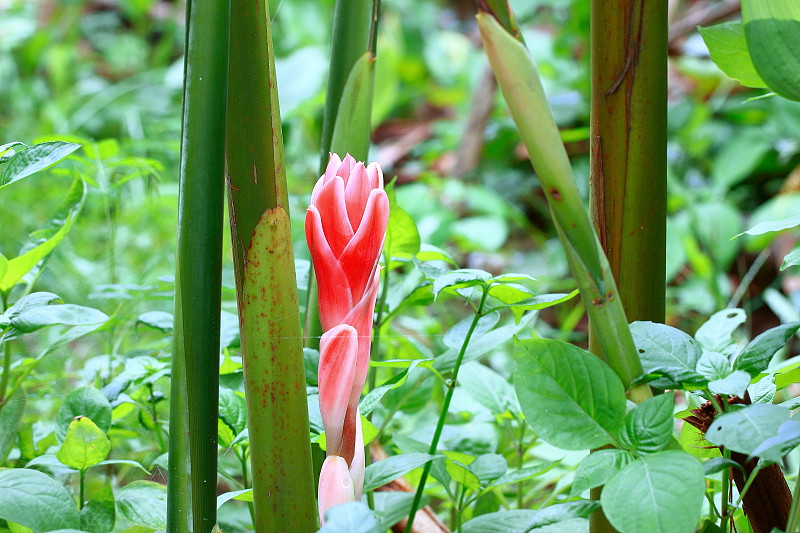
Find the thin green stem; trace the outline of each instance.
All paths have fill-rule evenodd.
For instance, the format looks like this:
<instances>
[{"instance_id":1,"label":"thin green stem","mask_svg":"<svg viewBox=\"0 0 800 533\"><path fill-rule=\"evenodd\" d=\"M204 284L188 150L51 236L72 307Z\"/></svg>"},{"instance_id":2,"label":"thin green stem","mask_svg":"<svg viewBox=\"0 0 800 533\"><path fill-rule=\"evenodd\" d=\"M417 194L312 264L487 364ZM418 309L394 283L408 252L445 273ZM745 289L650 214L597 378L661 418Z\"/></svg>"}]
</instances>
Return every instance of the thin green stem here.
<instances>
[{"instance_id":1,"label":"thin green stem","mask_svg":"<svg viewBox=\"0 0 800 533\"><path fill-rule=\"evenodd\" d=\"M526 451L523 445L523 440L525 431L526 423L523 422L519 423L520 429L520 433L518 439L516 448L517 456L517 465L518 469L522 469L524 464L524 456ZM523 509L523 485L524 481L520 480L517 484L517 499L518 509Z\"/></svg>"},{"instance_id":2,"label":"thin green stem","mask_svg":"<svg viewBox=\"0 0 800 533\"><path fill-rule=\"evenodd\" d=\"M381 274L382 279L381 282L382 286L377 308L377 315L373 327L373 337L370 352L370 360L375 360L380 352L381 330L384 323L384 312L388 295L388 270L389 258L385 257L386 266ZM369 371L368 391L374 390L376 384L376 378L377 370L372 367ZM366 418L371 421L372 417L371 412Z\"/></svg>"},{"instance_id":3,"label":"thin green stem","mask_svg":"<svg viewBox=\"0 0 800 533\"><path fill-rule=\"evenodd\" d=\"M460 350L454 367L452 375L437 424L436 429L428 453L432 455L436 453L449 407L457 382L458 373L467 347L474 331L481 316L488 292L487 287L483 286L481 300ZM425 464L409 515L408 521L405 529L405 533L410 533L416 513L419 507L424 490L426 481L432 466L432 460Z\"/></svg>"},{"instance_id":4,"label":"thin green stem","mask_svg":"<svg viewBox=\"0 0 800 533\"><path fill-rule=\"evenodd\" d=\"M243 452L240 457L237 451L237 457L239 458L241 467L242 475L242 483L244 489L249 488L248 470L247 459ZM254 506L253 502L248 502L249 513L250 513L252 523L255 524L255 517Z\"/></svg>"},{"instance_id":5,"label":"thin green stem","mask_svg":"<svg viewBox=\"0 0 800 533\"><path fill-rule=\"evenodd\" d=\"M11 342L7 340L4 343L3 369L2 378L0 382L0 410L5 404L7 398L6 394L9 380L11 361Z\"/></svg>"},{"instance_id":6,"label":"thin green stem","mask_svg":"<svg viewBox=\"0 0 800 533\"><path fill-rule=\"evenodd\" d=\"M800 521L800 510L798 509L800 506L800 473L799 471L796 481L792 505L786 529L787 533L793 533L797 530L798 524Z\"/></svg>"},{"instance_id":7,"label":"thin green stem","mask_svg":"<svg viewBox=\"0 0 800 533\"><path fill-rule=\"evenodd\" d=\"M83 509L85 498L85 469L81 469L79 476L80 476L79 481L79 500L78 505L79 511Z\"/></svg>"},{"instance_id":8,"label":"thin green stem","mask_svg":"<svg viewBox=\"0 0 800 533\"><path fill-rule=\"evenodd\" d=\"M747 479L745 485L740 493L739 497L735 505L737 508L741 504L748 490L754 481L756 477L760 471L764 466L759 462L750 474Z\"/></svg>"},{"instance_id":9,"label":"thin green stem","mask_svg":"<svg viewBox=\"0 0 800 533\"><path fill-rule=\"evenodd\" d=\"M722 478L722 488L721 511L720 528L726 533L728 532L728 523L729 519L728 512L728 502L730 487L730 468L723 469ZM730 451L726 449L724 451L724 456L726 459L730 459Z\"/></svg>"}]
</instances>

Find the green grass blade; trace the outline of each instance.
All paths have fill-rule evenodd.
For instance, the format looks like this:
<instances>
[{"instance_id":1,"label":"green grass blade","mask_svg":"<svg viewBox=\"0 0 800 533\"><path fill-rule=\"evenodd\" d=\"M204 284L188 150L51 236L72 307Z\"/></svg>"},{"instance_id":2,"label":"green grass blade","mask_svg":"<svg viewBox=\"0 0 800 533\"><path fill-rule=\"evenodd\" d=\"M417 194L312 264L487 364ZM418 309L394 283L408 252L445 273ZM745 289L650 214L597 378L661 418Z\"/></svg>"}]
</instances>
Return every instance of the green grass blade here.
<instances>
[{"instance_id":1,"label":"green grass blade","mask_svg":"<svg viewBox=\"0 0 800 533\"><path fill-rule=\"evenodd\" d=\"M173 371L171 388L170 469L168 531L210 531L216 523L217 438L218 383L224 174L224 128L226 117L229 2L215 2L191 2L187 7L187 47L181 163L181 180L178 231L178 263L176 279L176 302ZM191 500L191 511L185 505ZM190 459L186 461L187 447Z\"/></svg>"}]
</instances>

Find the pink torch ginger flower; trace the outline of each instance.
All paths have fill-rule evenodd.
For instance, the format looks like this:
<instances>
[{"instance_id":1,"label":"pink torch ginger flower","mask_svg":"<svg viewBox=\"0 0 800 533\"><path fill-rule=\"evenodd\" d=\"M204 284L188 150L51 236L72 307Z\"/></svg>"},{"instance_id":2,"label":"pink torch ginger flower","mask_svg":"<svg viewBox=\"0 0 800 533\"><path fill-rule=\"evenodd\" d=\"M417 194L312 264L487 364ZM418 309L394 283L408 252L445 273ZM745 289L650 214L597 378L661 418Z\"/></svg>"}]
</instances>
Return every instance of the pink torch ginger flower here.
<instances>
[{"instance_id":1,"label":"pink torch ginger flower","mask_svg":"<svg viewBox=\"0 0 800 533\"><path fill-rule=\"evenodd\" d=\"M316 183L306 217L306 236L318 282L318 296L320 320L324 331L320 344L319 381L319 401L326 438L327 459L323 468L325 475L320 477L319 496L320 519L332 505L362 498L365 464L362 429L358 403L368 373L371 332L380 276L378 260L384 242L389 213L389 202L383 187L383 173L377 162L366 166L348 154L342 161L337 154L332 154L325 173ZM344 481L344 467L349 481Z\"/></svg>"}]
</instances>

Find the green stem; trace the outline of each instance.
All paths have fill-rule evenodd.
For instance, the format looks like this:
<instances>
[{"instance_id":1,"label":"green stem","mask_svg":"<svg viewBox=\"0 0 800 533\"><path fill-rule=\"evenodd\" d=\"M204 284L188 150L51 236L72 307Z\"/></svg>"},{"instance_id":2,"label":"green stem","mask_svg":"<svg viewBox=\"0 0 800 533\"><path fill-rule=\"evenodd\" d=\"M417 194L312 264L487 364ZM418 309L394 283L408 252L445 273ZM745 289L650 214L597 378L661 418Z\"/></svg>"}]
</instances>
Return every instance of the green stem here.
<instances>
[{"instance_id":1,"label":"green stem","mask_svg":"<svg viewBox=\"0 0 800 533\"><path fill-rule=\"evenodd\" d=\"M247 463L247 459L244 453L239 456L242 474L242 483L244 489L249 488L248 469ZM252 523L255 524L255 517L254 506L253 502L248 502L248 507L251 518ZM238 457L238 451L237 454Z\"/></svg>"},{"instance_id":2,"label":"green stem","mask_svg":"<svg viewBox=\"0 0 800 533\"><path fill-rule=\"evenodd\" d=\"M473 333L481 316L488 292L488 288L484 286L480 302L469 329L460 350L453 369L453 373L444 400L442 408L431 444L429 448L429 454L434 455L438 448L438 444L442 433L446 417L449 407L457 382L458 373L465 353ZM412 505L409 515L408 521L405 529L405 533L410 533L424 490L426 481L432 466L432 461L428 461L425 465L422 474Z\"/></svg>"},{"instance_id":3,"label":"green stem","mask_svg":"<svg viewBox=\"0 0 800 533\"><path fill-rule=\"evenodd\" d=\"M728 510L728 500L730 489L730 468L725 468L722 473L722 487L721 512L720 527L724 533L728 533L728 523L729 519ZM730 459L730 451L726 449L724 451L724 456L726 459Z\"/></svg>"},{"instance_id":4,"label":"green stem","mask_svg":"<svg viewBox=\"0 0 800 533\"><path fill-rule=\"evenodd\" d=\"M81 469L79 476L79 499L78 506L79 510L82 510L84 506L85 496L85 469Z\"/></svg>"},{"instance_id":5,"label":"green stem","mask_svg":"<svg viewBox=\"0 0 800 533\"><path fill-rule=\"evenodd\" d=\"M13 393L8 396L6 394L9 381L11 361L11 342L7 339L4 343L3 369L2 378L0 382L0 411L5 404L7 397L11 397Z\"/></svg>"},{"instance_id":6,"label":"green stem","mask_svg":"<svg viewBox=\"0 0 800 533\"><path fill-rule=\"evenodd\" d=\"M381 330L384 323L384 314L388 292L389 283L388 282L388 272L389 258L385 256L385 260L387 267L383 268L381 284L381 294L378 302L377 311L377 315L373 327L373 337L370 349L370 360L376 360L378 356L379 352L381 337ZM374 367L369 370L368 392L372 390L376 387L376 379L377 371ZM372 417L372 412L366 418L371 421Z\"/></svg>"},{"instance_id":7,"label":"green stem","mask_svg":"<svg viewBox=\"0 0 800 533\"><path fill-rule=\"evenodd\" d=\"M800 506L800 473L799 471L796 481L794 493L794 496L786 529L786 533L794 533L797 529L800 522L800 510L798 509Z\"/></svg>"}]
</instances>

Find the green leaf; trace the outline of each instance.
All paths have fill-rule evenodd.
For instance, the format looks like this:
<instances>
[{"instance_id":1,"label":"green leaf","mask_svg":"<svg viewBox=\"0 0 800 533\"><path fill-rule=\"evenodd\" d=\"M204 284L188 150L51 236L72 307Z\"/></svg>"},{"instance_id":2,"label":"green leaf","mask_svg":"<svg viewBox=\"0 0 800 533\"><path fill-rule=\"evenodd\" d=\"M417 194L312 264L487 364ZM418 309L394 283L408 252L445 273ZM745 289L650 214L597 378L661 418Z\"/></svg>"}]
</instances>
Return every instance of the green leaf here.
<instances>
[{"instance_id":1,"label":"green leaf","mask_svg":"<svg viewBox=\"0 0 800 533\"><path fill-rule=\"evenodd\" d=\"M506 459L502 455L493 453L479 455L468 467L478 478L482 487L488 486L494 481L502 476L506 472L508 465Z\"/></svg>"},{"instance_id":2,"label":"green leaf","mask_svg":"<svg viewBox=\"0 0 800 533\"><path fill-rule=\"evenodd\" d=\"M516 343L514 352L517 368L514 374L515 389L528 423L543 440L559 448L576 450L598 447L612 442L622 424L626 403L624 387L614 372L596 356L564 342L547 340L521 340Z\"/></svg>"},{"instance_id":3,"label":"green leaf","mask_svg":"<svg viewBox=\"0 0 800 533\"><path fill-rule=\"evenodd\" d=\"M742 398L751 381L750 375L746 372L740 370L736 370L723 378L715 380L709 381L708 387L712 394L719 394L729 396L737 396Z\"/></svg>"},{"instance_id":4,"label":"green leaf","mask_svg":"<svg viewBox=\"0 0 800 533\"><path fill-rule=\"evenodd\" d=\"M786 346L789 340L800 327L800 322L793 322L772 328L760 334L749 343L737 357L734 363L734 368L748 372L751 376L755 376L768 367L770 361L777 351Z\"/></svg>"},{"instance_id":5,"label":"green leaf","mask_svg":"<svg viewBox=\"0 0 800 533\"><path fill-rule=\"evenodd\" d=\"M742 17L745 35L753 65L761 77L772 91L791 100L800 101L800 5L794 0L742 0Z\"/></svg>"},{"instance_id":6,"label":"green leaf","mask_svg":"<svg viewBox=\"0 0 800 533\"><path fill-rule=\"evenodd\" d=\"M497 479L492 482L487 488L488 489L516 483L527 480L545 473L559 465L561 461L560 459L554 461L537 465L525 467L507 472Z\"/></svg>"},{"instance_id":7,"label":"green leaf","mask_svg":"<svg viewBox=\"0 0 800 533\"><path fill-rule=\"evenodd\" d=\"M436 278L433 283L433 292L435 299L441 291L448 288L453 289L464 288L483 284L491 278L490 274L482 270L472 269L461 269L448 272Z\"/></svg>"},{"instance_id":8,"label":"green leaf","mask_svg":"<svg viewBox=\"0 0 800 533\"><path fill-rule=\"evenodd\" d=\"M471 397L482 405L490 409L492 413L498 415L509 411L515 414L521 414L521 409L512 385L506 379L490 368L477 362L471 362L462 366L458 375L458 384L466 390Z\"/></svg>"},{"instance_id":9,"label":"green leaf","mask_svg":"<svg viewBox=\"0 0 800 533\"><path fill-rule=\"evenodd\" d=\"M114 529L116 517L116 510L113 493L109 481L106 482L102 489L89 500L80 512L80 517L81 529L91 533L109 533Z\"/></svg>"},{"instance_id":10,"label":"green leaf","mask_svg":"<svg viewBox=\"0 0 800 533\"><path fill-rule=\"evenodd\" d=\"M106 322L109 318L106 314L96 309L72 304L62 304L60 305L45 305L32 308L18 314L10 320L11 325L20 333L29 333L48 326L57 325L80 326L102 324Z\"/></svg>"},{"instance_id":11,"label":"green leaf","mask_svg":"<svg viewBox=\"0 0 800 533\"><path fill-rule=\"evenodd\" d=\"M706 440L699 430L690 424L684 423L681 429L680 442L682 449L693 456L699 458L712 458L721 456L720 449Z\"/></svg>"},{"instance_id":12,"label":"green leaf","mask_svg":"<svg viewBox=\"0 0 800 533\"><path fill-rule=\"evenodd\" d=\"M790 267L800 265L800 242L798 242L792 249L789 253L787 253L780 268L780 271L783 271Z\"/></svg>"},{"instance_id":13,"label":"green leaf","mask_svg":"<svg viewBox=\"0 0 800 533\"><path fill-rule=\"evenodd\" d=\"M243 501L253 501L253 488L227 492L222 494L217 497L217 509L219 509L222 505L228 501L232 500Z\"/></svg>"},{"instance_id":14,"label":"green leaf","mask_svg":"<svg viewBox=\"0 0 800 533\"><path fill-rule=\"evenodd\" d=\"M733 344L732 335L737 328L746 321L746 314L744 310L740 309L725 309L714 314L696 331L695 338L702 347L709 351L723 353Z\"/></svg>"},{"instance_id":15,"label":"green leaf","mask_svg":"<svg viewBox=\"0 0 800 533\"><path fill-rule=\"evenodd\" d=\"M111 443L104 433L88 417L78 416L71 422L64 441L56 454L57 459L64 464L79 470L85 470L105 459L110 451Z\"/></svg>"},{"instance_id":16,"label":"green leaf","mask_svg":"<svg viewBox=\"0 0 800 533\"><path fill-rule=\"evenodd\" d=\"M405 383L411 371L418 366L426 367L432 369L433 359L421 359L419 360L411 360L408 367L385 382L372 390L359 401L359 410L363 416L368 416L379 403L381 399L388 391L401 386Z\"/></svg>"},{"instance_id":17,"label":"green leaf","mask_svg":"<svg viewBox=\"0 0 800 533\"><path fill-rule=\"evenodd\" d=\"M459 461L451 459L446 459L446 470L452 479L461 485L469 489L474 490L480 489L480 481L478 477L470 468Z\"/></svg>"},{"instance_id":18,"label":"green leaf","mask_svg":"<svg viewBox=\"0 0 800 533\"><path fill-rule=\"evenodd\" d=\"M712 60L728 77L733 78L741 82L744 86L756 88L767 88L766 83L761 79L752 63L745 38L744 28L741 21L731 21L713 26L699 29L700 33L708 48Z\"/></svg>"},{"instance_id":19,"label":"green leaf","mask_svg":"<svg viewBox=\"0 0 800 533\"><path fill-rule=\"evenodd\" d=\"M462 529L462 533L524 533L528 531L527 525L532 521L537 512L536 510L515 510L494 512L485 514L475 517L463 524Z\"/></svg>"},{"instance_id":20,"label":"green leaf","mask_svg":"<svg viewBox=\"0 0 800 533\"><path fill-rule=\"evenodd\" d=\"M0 291L8 291L21 281L25 275L39 265L65 236L69 232L81 209L86 196L86 183L79 177L74 180L56 212L42 228L32 233L29 242L22 247L26 252L19 256L9 260L7 271L0 280Z\"/></svg>"},{"instance_id":21,"label":"green leaf","mask_svg":"<svg viewBox=\"0 0 800 533\"><path fill-rule=\"evenodd\" d=\"M422 453L409 453L389 457L371 464L365 469L364 488L364 492L369 492L390 482L404 475L413 470L422 466L429 461L442 456L438 455L430 455Z\"/></svg>"},{"instance_id":22,"label":"green leaf","mask_svg":"<svg viewBox=\"0 0 800 533\"><path fill-rule=\"evenodd\" d=\"M744 471L743 467L738 462L722 457L715 457L703 462L704 475L709 476L715 473L728 468L737 468L742 471Z\"/></svg>"},{"instance_id":23,"label":"green leaf","mask_svg":"<svg viewBox=\"0 0 800 533\"><path fill-rule=\"evenodd\" d=\"M662 373L669 377L652 382L653 386L660 388L679 387L681 382L696 382L701 380L695 370L702 353L701 349L697 342L685 333L675 328L662 324L646 321L639 321L631 323L630 328L645 373Z\"/></svg>"},{"instance_id":24,"label":"green leaf","mask_svg":"<svg viewBox=\"0 0 800 533\"><path fill-rule=\"evenodd\" d=\"M705 490L705 483L702 465L697 459L683 452L669 450L645 456L625 467L605 485L601 494L602 508L610 523L618 530L625 533L692 533L699 519Z\"/></svg>"},{"instance_id":25,"label":"green leaf","mask_svg":"<svg viewBox=\"0 0 800 533\"><path fill-rule=\"evenodd\" d=\"M622 445L635 452L642 453L654 453L664 448L671 439L673 431L673 394L665 393L646 400L638 405L625 416L624 424L619 437Z\"/></svg>"},{"instance_id":26,"label":"green leaf","mask_svg":"<svg viewBox=\"0 0 800 533\"><path fill-rule=\"evenodd\" d=\"M777 387L775 383L775 376L771 374L760 379L754 384L748 386L748 391L752 403L762 403L771 404L773 401L777 391Z\"/></svg>"},{"instance_id":27,"label":"green leaf","mask_svg":"<svg viewBox=\"0 0 800 533\"><path fill-rule=\"evenodd\" d=\"M745 234L753 236L763 235L763 234L781 231L794 228L800 225L800 215L793 216L778 220L773 220L761 222L744 232L737 235L737 237Z\"/></svg>"},{"instance_id":28,"label":"green leaf","mask_svg":"<svg viewBox=\"0 0 800 533\"><path fill-rule=\"evenodd\" d=\"M447 331L442 339L445 346L455 349L460 349L464 343L471 327L474 317L469 316L456 324ZM471 338L477 339L482 337L494 328L498 322L500 317L500 312L491 312L479 318L472 333Z\"/></svg>"},{"instance_id":29,"label":"green leaf","mask_svg":"<svg viewBox=\"0 0 800 533\"><path fill-rule=\"evenodd\" d=\"M752 404L731 412L716 417L706 433L706 439L712 443L743 454L752 455L754 451L768 439L776 435L781 425L789 419L790 413L788 409L779 406L768 404Z\"/></svg>"},{"instance_id":30,"label":"green leaf","mask_svg":"<svg viewBox=\"0 0 800 533\"><path fill-rule=\"evenodd\" d=\"M16 152L0 174L0 189L42 170L60 161L79 148L80 144L58 141L51 141L30 146Z\"/></svg>"},{"instance_id":31,"label":"green leaf","mask_svg":"<svg viewBox=\"0 0 800 533\"><path fill-rule=\"evenodd\" d=\"M120 516L132 524L155 529L166 529L167 492L165 486L149 481L134 481L119 489L116 494L116 505Z\"/></svg>"},{"instance_id":32,"label":"green leaf","mask_svg":"<svg viewBox=\"0 0 800 533\"><path fill-rule=\"evenodd\" d=\"M150 311L140 314L137 318L137 322L158 330L165 333L172 333L174 319L172 313L161 311Z\"/></svg>"},{"instance_id":33,"label":"green leaf","mask_svg":"<svg viewBox=\"0 0 800 533\"><path fill-rule=\"evenodd\" d=\"M247 426L246 405L245 398L241 396L234 391L226 388L220 388L219 395L219 408L218 415L221 420L232 429L233 433L237 434L244 430Z\"/></svg>"},{"instance_id":34,"label":"green leaf","mask_svg":"<svg viewBox=\"0 0 800 533\"><path fill-rule=\"evenodd\" d=\"M732 373L731 365L727 357L721 353L710 351L704 351L697 364L697 371L700 375L708 380L715 380L724 378Z\"/></svg>"},{"instance_id":35,"label":"green leaf","mask_svg":"<svg viewBox=\"0 0 800 533\"><path fill-rule=\"evenodd\" d=\"M373 493L374 505L374 513L379 523L380 531L387 531L398 522L404 518L408 517L414 497L414 493L410 493L399 491L382 491ZM424 495L420 503L420 507L424 507L430 499Z\"/></svg>"},{"instance_id":36,"label":"green leaf","mask_svg":"<svg viewBox=\"0 0 800 533\"><path fill-rule=\"evenodd\" d=\"M773 140L769 137L764 135L762 128L740 128L736 135L725 144L719 154L715 157L712 169L712 181L724 191L729 189L751 175L758 165L773 148ZM708 213L713 218L714 213Z\"/></svg>"},{"instance_id":37,"label":"green leaf","mask_svg":"<svg viewBox=\"0 0 800 533\"><path fill-rule=\"evenodd\" d=\"M111 426L111 418L112 408L105 396L99 391L92 387L85 387L74 391L67 395L56 417L56 436L59 442L63 442L72 423L74 418L81 416L88 417L103 433L108 433Z\"/></svg>"},{"instance_id":38,"label":"green leaf","mask_svg":"<svg viewBox=\"0 0 800 533\"><path fill-rule=\"evenodd\" d=\"M24 388L20 386L11 398L7 398L2 410L0 412L0 460L6 457L9 450L16 440L18 432L20 428L20 422L24 414L27 397Z\"/></svg>"},{"instance_id":39,"label":"green leaf","mask_svg":"<svg viewBox=\"0 0 800 533\"><path fill-rule=\"evenodd\" d=\"M50 531L60 529L76 529L81 526L78 511L73 498L62 485L47 475L32 469L17 468L0 471L0 518L40 531Z\"/></svg>"},{"instance_id":40,"label":"green leaf","mask_svg":"<svg viewBox=\"0 0 800 533\"><path fill-rule=\"evenodd\" d=\"M632 455L624 450L614 449L602 449L594 452L585 457L579 464L576 470L574 479L570 494L572 496L577 496L587 490L604 485L607 481L624 467L633 461Z\"/></svg>"},{"instance_id":41,"label":"green leaf","mask_svg":"<svg viewBox=\"0 0 800 533\"><path fill-rule=\"evenodd\" d=\"M585 528L585 520L575 520L588 518L600 505L595 501L580 500L554 504L539 510L516 510L488 513L474 518L465 523L462 528L462 533L525 533L556 524L557 528L548 531L579 531Z\"/></svg>"},{"instance_id":42,"label":"green leaf","mask_svg":"<svg viewBox=\"0 0 800 533\"><path fill-rule=\"evenodd\" d=\"M340 154L350 153L358 160L366 160L368 155L371 126L370 122L373 93L374 67L375 59L371 52L366 52L354 63L345 83L338 109L331 139L330 152Z\"/></svg>"},{"instance_id":43,"label":"green leaf","mask_svg":"<svg viewBox=\"0 0 800 533\"><path fill-rule=\"evenodd\" d=\"M775 463L779 462L800 443L800 422L793 420L788 420L779 426L777 435L767 439L754 450L751 455L759 457Z\"/></svg>"},{"instance_id":44,"label":"green leaf","mask_svg":"<svg viewBox=\"0 0 800 533\"><path fill-rule=\"evenodd\" d=\"M361 502L351 502L335 506L328 511L325 516L326 521L324 526L319 531L319 533L382 533L376 519L366 504Z\"/></svg>"},{"instance_id":45,"label":"green leaf","mask_svg":"<svg viewBox=\"0 0 800 533\"><path fill-rule=\"evenodd\" d=\"M5 274L8 269L8 259L2 254L0 254L0 280L2 280Z\"/></svg>"},{"instance_id":46,"label":"green leaf","mask_svg":"<svg viewBox=\"0 0 800 533\"><path fill-rule=\"evenodd\" d=\"M420 237L416 226L413 220L397 202L394 189L395 179L385 187L389 202L390 210L386 233L384 252L390 259L389 269L400 264L391 262L394 258L407 260L420 251Z\"/></svg>"}]
</instances>

